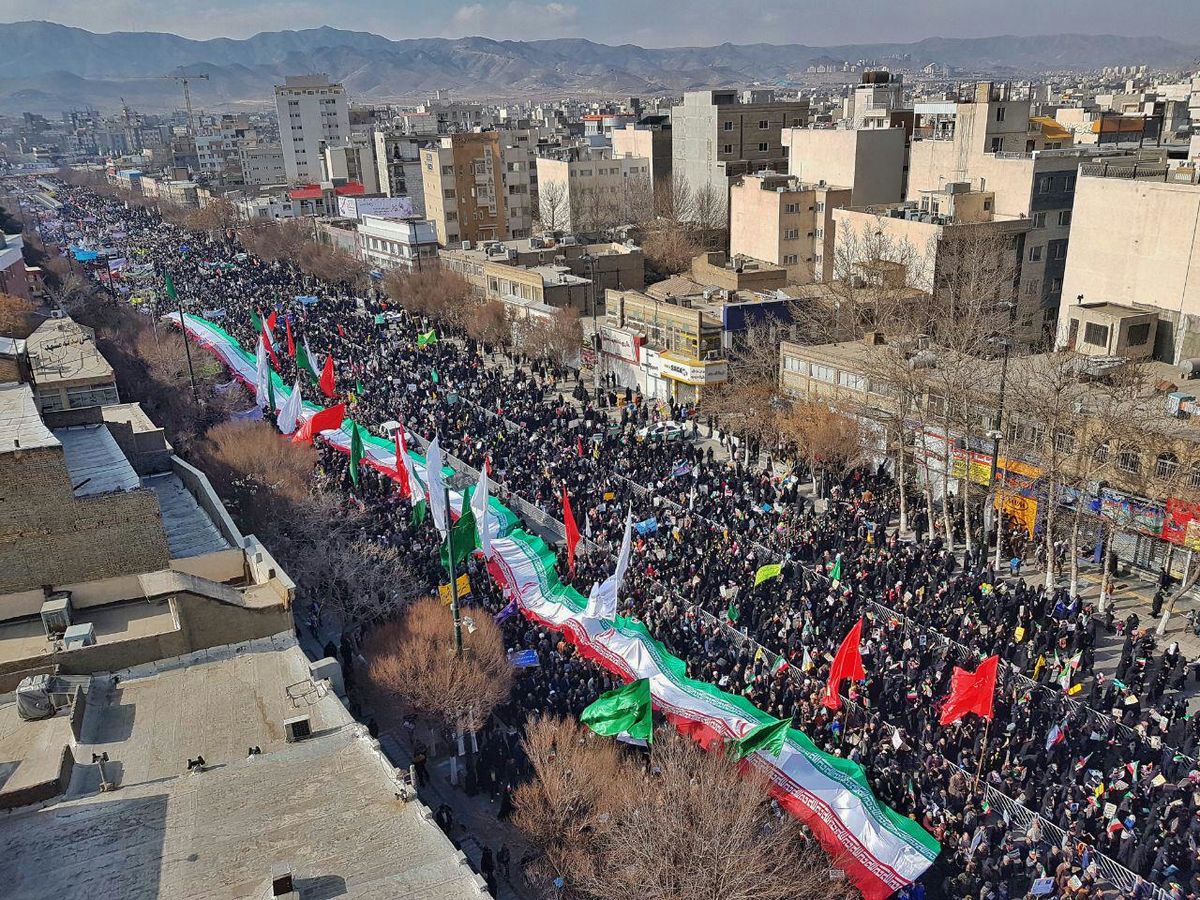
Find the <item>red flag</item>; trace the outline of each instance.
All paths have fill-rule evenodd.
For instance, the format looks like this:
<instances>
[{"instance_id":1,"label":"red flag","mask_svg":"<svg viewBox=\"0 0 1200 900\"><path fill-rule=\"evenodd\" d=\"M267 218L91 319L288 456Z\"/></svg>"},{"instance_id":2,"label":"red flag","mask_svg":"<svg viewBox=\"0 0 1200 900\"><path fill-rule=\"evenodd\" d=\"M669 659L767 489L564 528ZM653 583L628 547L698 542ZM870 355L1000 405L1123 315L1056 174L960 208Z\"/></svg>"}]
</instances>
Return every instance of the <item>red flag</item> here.
<instances>
[{"instance_id":1,"label":"red flag","mask_svg":"<svg viewBox=\"0 0 1200 900\"><path fill-rule=\"evenodd\" d=\"M305 419L292 438L292 442L312 443L313 439L323 431L328 430L339 429L345 417L345 404L341 403L335 406L324 409Z\"/></svg>"},{"instance_id":2,"label":"red flag","mask_svg":"<svg viewBox=\"0 0 1200 900\"><path fill-rule=\"evenodd\" d=\"M400 495L402 499L409 499L411 495L411 486L409 482L407 467L404 462L406 455L406 444L403 426L401 425L394 431L396 459L396 473L400 488Z\"/></svg>"},{"instance_id":3,"label":"red flag","mask_svg":"<svg viewBox=\"0 0 1200 900\"><path fill-rule=\"evenodd\" d=\"M280 368L279 360L276 354L268 323L264 320L261 333L261 339L276 369Z\"/></svg>"},{"instance_id":4,"label":"red flag","mask_svg":"<svg viewBox=\"0 0 1200 900\"><path fill-rule=\"evenodd\" d=\"M581 536L573 515L568 494L564 485L562 489L562 495L563 513L566 536L569 570L573 575L575 568L576 547Z\"/></svg>"},{"instance_id":5,"label":"red flag","mask_svg":"<svg viewBox=\"0 0 1200 900\"><path fill-rule=\"evenodd\" d=\"M325 395L330 398L334 398L336 394L333 360L331 355L328 354L318 382L320 388Z\"/></svg>"},{"instance_id":6,"label":"red flag","mask_svg":"<svg viewBox=\"0 0 1200 900\"><path fill-rule=\"evenodd\" d=\"M987 720L993 719L993 705L998 663L998 656L994 655L983 660L973 673L958 667L953 668L950 693L943 705L939 724L948 725L972 712Z\"/></svg>"},{"instance_id":7,"label":"red flag","mask_svg":"<svg viewBox=\"0 0 1200 900\"><path fill-rule=\"evenodd\" d=\"M277 311L272 311L268 316L266 320L266 327L268 331L272 336L277 323Z\"/></svg>"},{"instance_id":8,"label":"red flag","mask_svg":"<svg viewBox=\"0 0 1200 900\"><path fill-rule=\"evenodd\" d=\"M584 455L584 448L583 441L581 436L577 436L577 445L576 447L578 456L582 458Z\"/></svg>"},{"instance_id":9,"label":"red flag","mask_svg":"<svg viewBox=\"0 0 1200 900\"><path fill-rule=\"evenodd\" d=\"M866 677L859 648L863 621L861 617L841 643L832 665L825 694L822 700L823 706L836 711L841 705L839 690L842 680L861 680Z\"/></svg>"},{"instance_id":10,"label":"red flag","mask_svg":"<svg viewBox=\"0 0 1200 900\"><path fill-rule=\"evenodd\" d=\"M287 344L288 356L294 359L296 355L296 350L294 338L290 322L290 316L285 317L285 324Z\"/></svg>"},{"instance_id":11,"label":"red flag","mask_svg":"<svg viewBox=\"0 0 1200 900\"><path fill-rule=\"evenodd\" d=\"M343 327L341 323L337 323L337 330L340 337L345 337L345 333Z\"/></svg>"}]
</instances>

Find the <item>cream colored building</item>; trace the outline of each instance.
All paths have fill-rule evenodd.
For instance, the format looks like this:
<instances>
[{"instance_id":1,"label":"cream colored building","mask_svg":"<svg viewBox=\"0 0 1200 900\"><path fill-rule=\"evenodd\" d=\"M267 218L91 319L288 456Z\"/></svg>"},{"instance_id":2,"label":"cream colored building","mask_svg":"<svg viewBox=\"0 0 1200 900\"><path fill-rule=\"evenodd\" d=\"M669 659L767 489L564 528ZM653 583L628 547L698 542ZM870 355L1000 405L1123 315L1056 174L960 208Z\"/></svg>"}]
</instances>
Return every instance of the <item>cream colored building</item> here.
<instances>
[{"instance_id":1,"label":"cream colored building","mask_svg":"<svg viewBox=\"0 0 1200 900\"><path fill-rule=\"evenodd\" d=\"M833 215L835 208L850 205L852 192L849 188L806 183L794 176L763 174L742 176L730 190L730 256L746 256L786 268L788 282L797 284L833 280L835 231Z\"/></svg>"},{"instance_id":2,"label":"cream colored building","mask_svg":"<svg viewBox=\"0 0 1200 900\"><path fill-rule=\"evenodd\" d=\"M655 126L649 126L638 124L627 124L622 128L614 129L612 133L612 147L614 157L639 157L649 160L649 173L652 183L656 186L667 183L671 177L672 167L671 143L672 133L668 123L665 128L661 123Z\"/></svg>"},{"instance_id":3,"label":"cream colored building","mask_svg":"<svg viewBox=\"0 0 1200 900\"><path fill-rule=\"evenodd\" d=\"M536 162L541 226L548 231L601 231L608 227L629 223L628 213L634 204L654 205L650 171L650 159L643 157L616 157L610 149L571 148L563 158L540 157Z\"/></svg>"},{"instance_id":4,"label":"cream colored building","mask_svg":"<svg viewBox=\"0 0 1200 900\"><path fill-rule=\"evenodd\" d=\"M427 219L434 223L441 247L455 247L467 242L476 243L485 240L503 240L509 237L504 178L504 157L499 132L491 131L454 134L443 137L438 146L421 150L423 186Z\"/></svg>"},{"instance_id":5,"label":"cream colored building","mask_svg":"<svg viewBox=\"0 0 1200 900\"><path fill-rule=\"evenodd\" d=\"M1168 170L1165 166L1100 163L1083 166L1076 195L1070 251L1066 261L1063 304L1058 324L1060 342L1068 341L1080 296L1085 304L1099 303L1118 304L1157 311L1161 318L1155 357L1169 363L1200 356L1200 185L1191 169Z\"/></svg>"},{"instance_id":6,"label":"cream colored building","mask_svg":"<svg viewBox=\"0 0 1200 900\"><path fill-rule=\"evenodd\" d=\"M793 128L783 131L782 142L788 153L788 173L810 183L846 186L852 190L851 204L858 206L898 202L904 198L904 183L907 152L907 136L904 128L819 129L815 128Z\"/></svg>"}]
</instances>

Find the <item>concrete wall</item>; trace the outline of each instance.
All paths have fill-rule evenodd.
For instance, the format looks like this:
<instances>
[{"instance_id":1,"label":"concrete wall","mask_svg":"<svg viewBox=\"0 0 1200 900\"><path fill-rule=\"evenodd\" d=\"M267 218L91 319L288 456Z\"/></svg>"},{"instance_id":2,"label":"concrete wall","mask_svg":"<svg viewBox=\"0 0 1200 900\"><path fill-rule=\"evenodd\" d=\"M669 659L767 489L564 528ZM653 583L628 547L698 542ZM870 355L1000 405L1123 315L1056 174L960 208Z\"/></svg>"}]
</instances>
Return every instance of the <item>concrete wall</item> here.
<instances>
[{"instance_id":1,"label":"concrete wall","mask_svg":"<svg viewBox=\"0 0 1200 900\"><path fill-rule=\"evenodd\" d=\"M1079 177L1062 293L1072 303L1082 293L1086 302L1106 301L1124 304L1146 304L1183 315L1200 315L1200 194L1200 186L1116 178ZM1063 303L1059 323L1060 330L1066 328L1070 306Z\"/></svg>"},{"instance_id":2,"label":"concrete wall","mask_svg":"<svg viewBox=\"0 0 1200 900\"><path fill-rule=\"evenodd\" d=\"M788 173L812 184L824 180L827 184L852 188L851 205L858 206L899 202L903 197L906 134L903 128L879 129L817 129L797 128L785 132L783 139L788 148Z\"/></svg>"},{"instance_id":3,"label":"concrete wall","mask_svg":"<svg viewBox=\"0 0 1200 900\"><path fill-rule=\"evenodd\" d=\"M165 568L170 557L156 495L148 489L75 498L61 447L56 447L0 454L0 483L8 486L6 501L0 509L0 591L5 593L79 581L85 581Z\"/></svg>"}]
</instances>

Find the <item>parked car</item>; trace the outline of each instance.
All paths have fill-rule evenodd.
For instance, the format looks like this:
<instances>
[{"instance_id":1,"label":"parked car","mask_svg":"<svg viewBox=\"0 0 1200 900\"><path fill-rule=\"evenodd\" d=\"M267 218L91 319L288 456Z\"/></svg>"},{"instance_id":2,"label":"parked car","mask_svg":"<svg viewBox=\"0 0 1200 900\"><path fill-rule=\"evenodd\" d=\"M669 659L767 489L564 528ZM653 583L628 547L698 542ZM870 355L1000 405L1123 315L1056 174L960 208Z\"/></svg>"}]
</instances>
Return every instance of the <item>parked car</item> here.
<instances>
[{"instance_id":1,"label":"parked car","mask_svg":"<svg viewBox=\"0 0 1200 900\"><path fill-rule=\"evenodd\" d=\"M644 442L675 442L685 440L685 427L680 423L672 421L667 421L650 424L640 429L637 433L637 440Z\"/></svg>"}]
</instances>

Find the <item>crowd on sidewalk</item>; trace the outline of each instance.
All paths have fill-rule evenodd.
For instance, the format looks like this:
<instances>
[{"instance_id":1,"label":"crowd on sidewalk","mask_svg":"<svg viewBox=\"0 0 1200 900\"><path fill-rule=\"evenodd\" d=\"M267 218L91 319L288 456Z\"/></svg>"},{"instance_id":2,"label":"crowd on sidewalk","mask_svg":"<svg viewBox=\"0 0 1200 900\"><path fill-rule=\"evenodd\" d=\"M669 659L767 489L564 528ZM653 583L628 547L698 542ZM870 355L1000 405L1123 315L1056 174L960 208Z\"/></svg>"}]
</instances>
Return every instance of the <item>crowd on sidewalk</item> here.
<instances>
[{"instance_id":1,"label":"crowd on sidewalk","mask_svg":"<svg viewBox=\"0 0 1200 900\"><path fill-rule=\"evenodd\" d=\"M945 896L982 899L1025 895L1038 878L1051 877L1059 896L1200 896L1200 718L1187 717L1185 698L1200 678L1200 665L1126 621L1120 667L1109 675L1094 669L1098 634L1118 625L1064 591L1031 586L969 555L964 564L928 526L940 517L908 498L919 540L905 541L889 525L896 511L896 487L886 470L857 470L833 480L820 512L801 491L802 467L787 477L692 442L639 441L638 430L658 418L695 419L695 409L645 400L633 392L585 392L575 372L509 356L510 367L491 364L491 350L450 332L419 348L416 336L444 326L312 280L287 263L266 264L244 253L231 236L209 238L181 232L149 212L64 186L61 218L42 223L46 243L111 245L116 232L131 259L152 265L156 279L169 274L190 312L220 311L220 324L246 348L259 338L251 314L275 311L320 360L333 356L338 394L352 399L348 414L367 427L395 419L476 469L488 462L496 484L559 518L564 487L589 541L572 574L561 559L561 577L583 591L608 574L628 510L640 524L633 560L621 594L621 613L638 619L700 678L744 695L773 716L789 717L824 750L861 762L879 799L920 822L944 847L930 886ZM502 623L511 647L537 650L539 666L523 670L502 719L511 723L541 711L575 714L613 684L611 676L577 656L562 638L515 616ZM353 487L345 457L326 447L319 458L324 478L372 515L373 539L401 548L414 575L440 582L433 526L414 527L392 480L373 471ZM993 652L1006 661L990 726L974 718L943 728L937 718L955 664L971 668ZM861 616L866 680L846 687L848 703L834 713L820 703L834 649ZM474 779L502 795L525 774L516 734L489 727ZM985 797L987 785L1066 832L1065 840L1038 820L1026 825ZM507 603L478 566L471 600L496 614ZM279 353L279 373L289 385L299 377L308 400L322 401L287 353ZM1106 875L1101 854L1142 877L1120 889ZM782 562L782 575L753 586L759 566Z\"/></svg>"}]
</instances>

